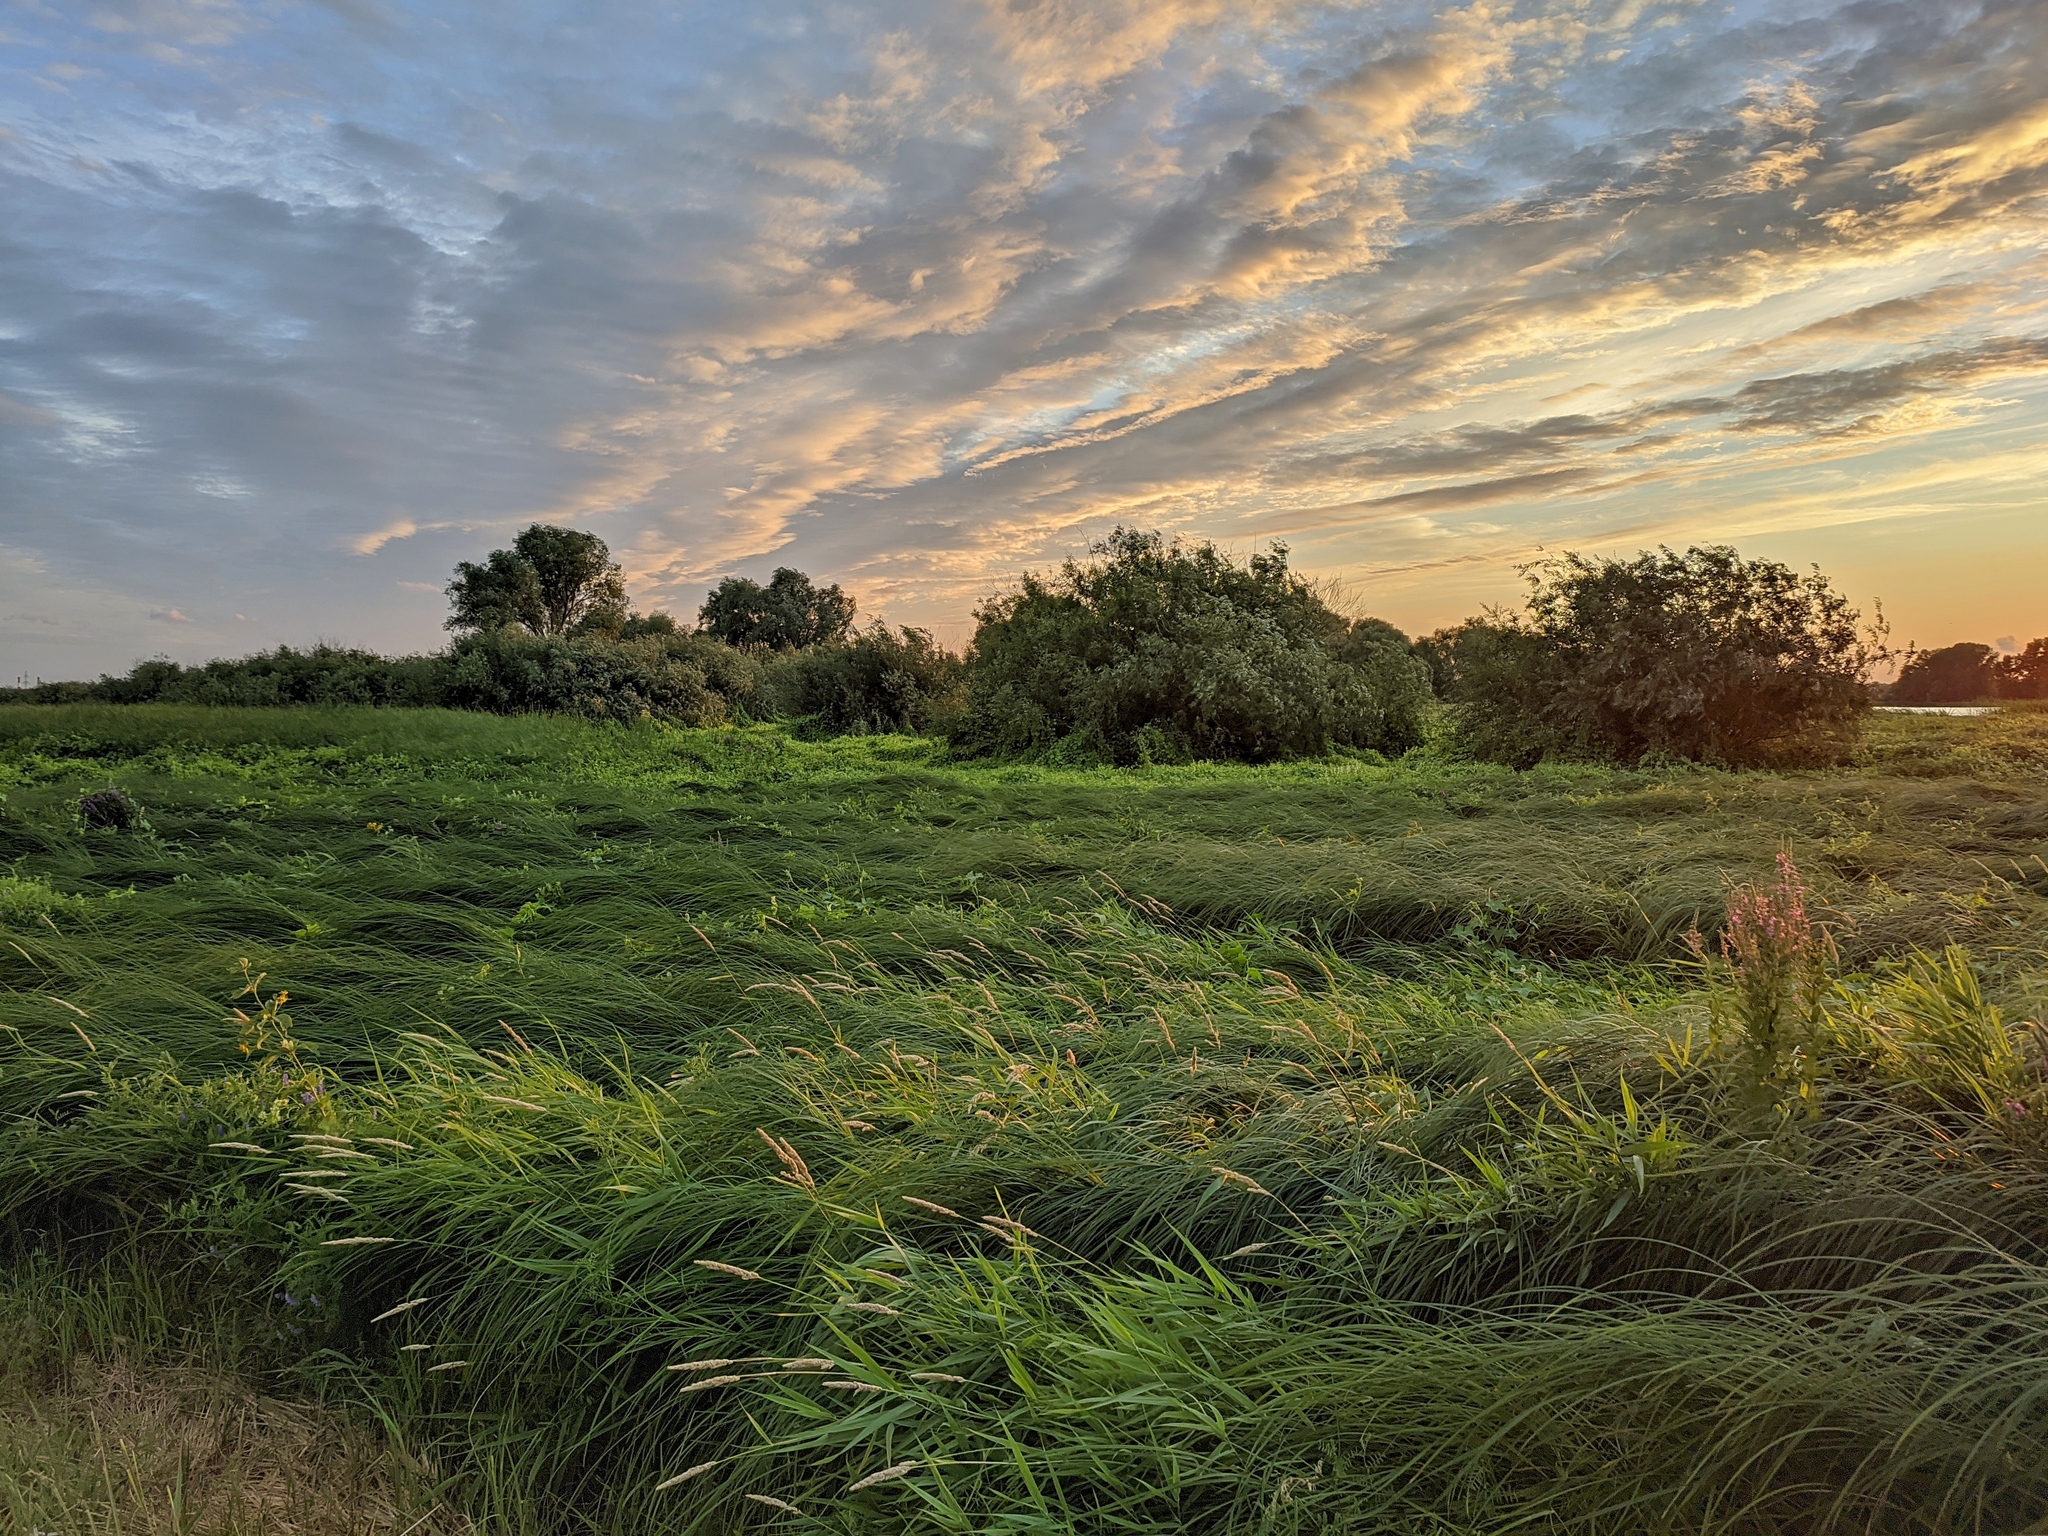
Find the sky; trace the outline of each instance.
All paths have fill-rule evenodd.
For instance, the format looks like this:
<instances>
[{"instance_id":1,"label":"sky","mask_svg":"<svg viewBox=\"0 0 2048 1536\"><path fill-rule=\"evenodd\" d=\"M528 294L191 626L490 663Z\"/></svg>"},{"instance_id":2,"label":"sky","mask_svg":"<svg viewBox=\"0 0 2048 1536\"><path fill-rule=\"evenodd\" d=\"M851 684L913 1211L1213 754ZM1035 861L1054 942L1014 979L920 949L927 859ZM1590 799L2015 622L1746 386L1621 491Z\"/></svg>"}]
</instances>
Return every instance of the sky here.
<instances>
[{"instance_id":1,"label":"sky","mask_svg":"<svg viewBox=\"0 0 2048 1536\"><path fill-rule=\"evenodd\" d=\"M1561 0L1324 4L1277 0L489 0L0 0L0 684L325 640L400 653L439 645L449 573L539 519L597 531L623 563L636 604L692 616L713 580L793 565L858 594L864 612L964 642L980 598L1129 524L1251 552L1278 540L1350 603L1419 633L1519 596L1521 567L1548 554L1711 543L1824 571L1867 612L1880 599L1897 643L2022 642L2048 630L2048 4L1923 0Z\"/></svg>"}]
</instances>

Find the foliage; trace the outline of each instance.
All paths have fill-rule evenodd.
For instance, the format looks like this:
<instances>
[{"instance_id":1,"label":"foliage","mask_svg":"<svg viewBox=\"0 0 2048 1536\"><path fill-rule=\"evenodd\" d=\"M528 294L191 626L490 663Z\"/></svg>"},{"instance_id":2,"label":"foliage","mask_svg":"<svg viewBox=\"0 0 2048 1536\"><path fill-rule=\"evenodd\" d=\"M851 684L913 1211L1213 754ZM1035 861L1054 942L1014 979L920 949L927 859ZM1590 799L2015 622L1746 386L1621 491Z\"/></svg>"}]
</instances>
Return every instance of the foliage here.
<instances>
[{"instance_id":1,"label":"foliage","mask_svg":"<svg viewBox=\"0 0 2048 1536\"><path fill-rule=\"evenodd\" d=\"M0 856L65 900L11 928L0 955L0 1188L6 1261L77 1338L166 1358L202 1335L267 1384L358 1405L486 1529L734 1529L793 1507L847 1531L1431 1531L1825 1533L2025 1530L2048 1516L2040 1395L2048 1391L2048 1097L2029 1020L2047 997L2048 889L1985 882L1981 864L2035 846L2048 758L2009 755L2003 782L1545 767L1528 774L1425 757L1117 772L943 762L926 743L417 712L156 709L0 710ZM1672 953L1693 915L1719 961L1768 968L1783 956L1743 914L1832 913L1870 969L1836 978L1815 1042L1814 1113L1768 1138L1727 1058L1684 1050L1734 998L1636 956ZM152 838L87 837L72 817L81 787L112 781L151 806ZM2048 716L1886 720L1898 738L1980 741ZM1780 835L1809 877L1771 870Z\"/></svg>"},{"instance_id":2,"label":"foliage","mask_svg":"<svg viewBox=\"0 0 2048 1536\"><path fill-rule=\"evenodd\" d=\"M643 717L696 726L717 724L753 693L757 669L745 656L717 643L683 635L651 633L626 641L593 634L542 638L502 629L463 636L452 646L445 702L452 707L503 713L561 713L596 720L632 721Z\"/></svg>"},{"instance_id":3,"label":"foliage","mask_svg":"<svg viewBox=\"0 0 2048 1536\"><path fill-rule=\"evenodd\" d=\"M386 658L371 652L321 645L302 650L285 647L239 659L218 659L190 667L162 658L142 661L125 676L103 676L95 682L52 683L29 689L0 690L0 696L12 701L51 704L93 701L122 704L189 704L241 707L373 705L382 706L436 706L444 701L448 663L440 656Z\"/></svg>"},{"instance_id":4,"label":"foliage","mask_svg":"<svg viewBox=\"0 0 2048 1536\"><path fill-rule=\"evenodd\" d=\"M777 713L827 733L927 732L943 727L957 713L964 689L962 660L938 645L928 632L910 627L894 633L878 621L845 643L815 647L774 659L764 669L763 692L775 698Z\"/></svg>"},{"instance_id":5,"label":"foliage","mask_svg":"<svg viewBox=\"0 0 2048 1536\"><path fill-rule=\"evenodd\" d=\"M1998 697L2012 699L2048 699L2048 636L2031 640L2017 653L2000 657L1997 664L1995 690Z\"/></svg>"},{"instance_id":6,"label":"foliage","mask_svg":"<svg viewBox=\"0 0 2048 1536\"><path fill-rule=\"evenodd\" d=\"M2000 659L1990 646L1964 642L1931 652L1909 651L1897 679L1887 692L1888 701L1901 704L1931 704L1972 703L1990 698L1997 687Z\"/></svg>"},{"instance_id":7,"label":"foliage","mask_svg":"<svg viewBox=\"0 0 2048 1536\"><path fill-rule=\"evenodd\" d=\"M1714 1020L1713 1044L1731 1063L1736 1088L1756 1109L1781 1116L1816 1114L1827 1006L1833 992L1836 951L1829 934L1808 915L1810 892L1789 854L1780 851L1774 884L1748 883L1731 893L1716 955L1696 928L1688 936L1688 944L1705 969Z\"/></svg>"},{"instance_id":8,"label":"foliage","mask_svg":"<svg viewBox=\"0 0 2048 1536\"><path fill-rule=\"evenodd\" d=\"M582 632L616 632L629 619L621 570L603 540L594 534L535 523L518 535L510 550L492 550L483 563L461 562L447 590L452 610L445 627L459 631L491 631L516 626L537 637L560 637Z\"/></svg>"},{"instance_id":9,"label":"foliage","mask_svg":"<svg viewBox=\"0 0 2048 1536\"><path fill-rule=\"evenodd\" d=\"M777 568L766 587L737 575L723 579L700 608L699 630L735 646L787 650L833 645L844 639L852 627L856 602L836 585L818 588L805 573L789 568Z\"/></svg>"},{"instance_id":10,"label":"foliage","mask_svg":"<svg viewBox=\"0 0 2048 1536\"><path fill-rule=\"evenodd\" d=\"M1483 759L1524 765L1552 757L1630 762L1659 758L1709 761L1735 767L1816 765L1846 761L1870 703L1864 677L1885 654L1881 629L1859 629L1857 614L1818 571L1804 577L1776 562L1742 560L1729 548L1642 553L1628 561L1567 555L1532 568L1526 618L1495 613L1463 626L1449 644L1458 725L1467 749Z\"/></svg>"},{"instance_id":11,"label":"foliage","mask_svg":"<svg viewBox=\"0 0 2048 1536\"><path fill-rule=\"evenodd\" d=\"M1014 755L1053 752L1120 763L1201 759L1263 761L1321 753L1334 744L1399 752L1420 739L1420 711L1428 696L1425 671L1367 621L1355 630L1329 608L1309 583L1289 569L1283 547L1238 564L1208 544L1169 546L1157 535L1121 528L1096 549L1093 563L1067 562L1053 579L1027 574L1019 588L982 606L971 651L969 706L955 730L955 741L969 753Z\"/></svg>"}]
</instances>

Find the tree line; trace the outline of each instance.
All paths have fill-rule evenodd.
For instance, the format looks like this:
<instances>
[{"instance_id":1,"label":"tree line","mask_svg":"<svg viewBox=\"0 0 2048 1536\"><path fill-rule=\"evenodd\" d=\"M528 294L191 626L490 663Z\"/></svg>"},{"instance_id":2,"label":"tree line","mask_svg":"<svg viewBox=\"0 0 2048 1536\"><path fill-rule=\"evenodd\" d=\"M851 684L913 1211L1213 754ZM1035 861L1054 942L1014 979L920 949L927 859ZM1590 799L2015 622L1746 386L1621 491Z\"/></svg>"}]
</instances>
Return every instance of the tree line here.
<instances>
[{"instance_id":1,"label":"tree line","mask_svg":"<svg viewBox=\"0 0 2048 1536\"><path fill-rule=\"evenodd\" d=\"M904 731L943 735L959 755L1127 765L1207 760L1268 761L1341 751L1396 757L1436 735L1448 751L1521 767L1547 760L1696 760L1734 766L1809 766L1845 760L1872 701L1872 672L1891 658L1881 621L1867 623L1823 577L1713 546L1601 560L1570 554L1529 567L1526 602L1414 640L1386 621L1341 613L1330 591L1292 568L1284 545L1239 561L1213 546L1125 528L1054 572L1032 573L976 608L973 641L957 656L920 629L858 624L855 598L789 567L764 584L730 575L709 592L693 623L631 609L620 568L596 534L536 524L481 561L460 563L449 585L451 644L436 655L393 658L334 647L292 648L189 667L158 658L121 677L0 692L10 700L429 706L692 725L779 718L810 734ZM1927 669L1910 655L1900 687Z\"/></svg>"},{"instance_id":2,"label":"tree line","mask_svg":"<svg viewBox=\"0 0 2048 1536\"><path fill-rule=\"evenodd\" d=\"M1897 680L1886 691L1886 702L1898 704L1971 704L1994 700L2048 700L2048 637L2034 639L2016 651L2004 654L1985 644L1966 642L1931 651L1908 651Z\"/></svg>"}]
</instances>

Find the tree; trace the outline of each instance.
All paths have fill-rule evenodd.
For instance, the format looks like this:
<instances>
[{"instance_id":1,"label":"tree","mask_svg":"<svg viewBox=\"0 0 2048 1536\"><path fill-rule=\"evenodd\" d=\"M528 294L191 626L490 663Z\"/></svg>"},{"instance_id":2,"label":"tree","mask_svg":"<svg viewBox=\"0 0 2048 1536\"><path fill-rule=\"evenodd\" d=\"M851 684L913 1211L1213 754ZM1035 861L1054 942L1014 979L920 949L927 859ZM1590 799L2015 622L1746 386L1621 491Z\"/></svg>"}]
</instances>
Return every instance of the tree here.
<instances>
[{"instance_id":1,"label":"tree","mask_svg":"<svg viewBox=\"0 0 2048 1536\"><path fill-rule=\"evenodd\" d=\"M804 572L789 568L777 568L766 587L744 577L728 576L709 594L699 613L699 630L737 646L782 650L840 643L851 628L857 604L836 585L818 588Z\"/></svg>"},{"instance_id":2,"label":"tree","mask_svg":"<svg viewBox=\"0 0 2048 1536\"><path fill-rule=\"evenodd\" d=\"M1290 570L1283 546L1239 564L1207 544L1169 546L1156 534L1119 528L1082 564L1070 560L1050 579L1027 573L1019 589L982 605L971 653L969 706L952 734L963 750L988 753L1058 752L1122 763L1210 758L1256 761L1320 753L1334 744L1399 751L1419 738L1420 707L1428 698L1426 670L1408 655L1406 638L1370 620L1355 628L1326 604L1311 584Z\"/></svg>"},{"instance_id":3,"label":"tree","mask_svg":"<svg viewBox=\"0 0 2048 1536\"><path fill-rule=\"evenodd\" d=\"M1990 697L1994 691L1998 659L1991 646L1965 642L1929 652L1909 651L1899 676L1886 697L1892 702L1904 704L1942 704L1969 703Z\"/></svg>"},{"instance_id":4,"label":"tree","mask_svg":"<svg viewBox=\"0 0 2048 1536\"><path fill-rule=\"evenodd\" d=\"M2028 643L2022 651L1999 659L1996 670L1996 690L1999 697L2015 699L2048 699L2048 638L2036 638Z\"/></svg>"},{"instance_id":5,"label":"tree","mask_svg":"<svg viewBox=\"0 0 2048 1536\"><path fill-rule=\"evenodd\" d=\"M461 562L447 589L453 611L445 626L453 630L484 631L519 625L535 636L617 632L629 619L622 576L604 541L595 535L536 523L517 536L510 550L493 550L483 563Z\"/></svg>"},{"instance_id":6,"label":"tree","mask_svg":"<svg viewBox=\"0 0 2048 1536\"><path fill-rule=\"evenodd\" d=\"M1774 561L1744 561L1727 547L1693 548L1681 555L1666 549L1621 561L1568 555L1528 568L1531 590L1525 617L1494 612L1461 627L1448 647L1458 734L1475 756L1522 766L1550 757L1633 762L1660 757L1709 761L1731 766L1810 765L1843 760L1869 707L1867 673L1887 656L1881 618L1869 628L1817 570L1805 577Z\"/></svg>"}]
</instances>

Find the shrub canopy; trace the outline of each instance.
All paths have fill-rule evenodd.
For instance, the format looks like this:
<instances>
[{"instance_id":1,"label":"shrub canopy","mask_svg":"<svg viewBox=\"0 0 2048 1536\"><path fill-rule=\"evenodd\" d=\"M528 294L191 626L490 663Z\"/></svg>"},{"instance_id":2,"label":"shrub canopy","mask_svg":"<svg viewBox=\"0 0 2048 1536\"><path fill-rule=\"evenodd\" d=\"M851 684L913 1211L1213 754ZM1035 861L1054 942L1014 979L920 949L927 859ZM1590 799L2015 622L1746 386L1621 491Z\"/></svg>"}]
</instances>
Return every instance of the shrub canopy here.
<instances>
[{"instance_id":1,"label":"shrub canopy","mask_svg":"<svg viewBox=\"0 0 2048 1536\"><path fill-rule=\"evenodd\" d=\"M1567 555L1531 568L1526 617L1492 613L1447 636L1459 737L1477 757L1521 766L1550 757L1632 762L1660 757L1709 761L1731 766L1813 765L1844 760L1871 702L1864 678L1885 653L1881 627L1860 629L1859 616L1817 570L1804 576L1777 562L1743 560L1727 547L1692 548L1681 555L1666 549L1622 560Z\"/></svg>"},{"instance_id":2,"label":"shrub canopy","mask_svg":"<svg viewBox=\"0 0 2048 1536\"><path fill-rule=\"evenodd\" d=\"M1409 655L1405 636L1376 621L1346 622L1288 564L1283 546L1240 565L1208 544L1168 545L1158 535L1120 528L1083 564L1068 560L1055 578L1027 575L1018 589L982 606L971 652L969 706L951 733L970 752L1016 754L1049 751L1122 763L1203 758L1259 761L1324 752L1333 744L1400 752L1420 740L1420 715L1430 696L1426 669Z\"/></svg>"},{"instance_id":3,"label":"shrub canopy","mask_svg":"<svg viewBox=\"0 0 2048 1536\"><path fill-rule=\"evenodd\" d=\"M735 575L722 580L699 610L699 630L732 645L783 650L838 643L850 632L856 608L855 601L836 585L818 588L805 573L789 568L778 568L766 587Z\"/></svg>"},{"instance_id":4,"label":"shrub canopy","mask_svg":"<svg viewBox=\"0 0 2048 1536\"><path fill-rule=\"evenodd\" d=\"M772 660L765 669L763 691L778 713L805 721L808 728L825 734L920 733L943 727L959 710L964 690L964 662L938 644L928 632L910 627L895 633L878 621L843 644L816 647Z\"/></svg>"}]
</instances>

